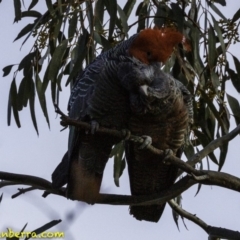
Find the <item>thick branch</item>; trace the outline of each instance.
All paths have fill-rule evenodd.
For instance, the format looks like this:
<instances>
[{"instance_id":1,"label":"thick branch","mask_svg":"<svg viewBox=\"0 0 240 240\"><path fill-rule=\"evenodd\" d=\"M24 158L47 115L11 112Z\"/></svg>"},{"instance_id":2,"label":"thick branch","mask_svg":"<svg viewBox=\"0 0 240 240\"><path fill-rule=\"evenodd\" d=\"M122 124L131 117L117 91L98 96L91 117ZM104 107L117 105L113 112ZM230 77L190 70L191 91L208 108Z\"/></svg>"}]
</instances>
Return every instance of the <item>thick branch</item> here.
<instances>
[{"instance_id":1,"label":"thick branch","mask_svg":"<svg viewBox=\"0 0 240 240\"><path fill-rule=\"evenodd\" d=\"M169 163L174 164L183 170L192 175L190 176L186 176L177 182L167 190L161 192L157 194L148 196L135 196L107 194L99 194L99 198L95 202L101 204L122 205L141 205L162 204L179 195L190 187L195 184L200 183L208 185L215 185L234 190L240 192L240 179L229 174L219 172L211 171L200 171L193 168L184 162L174 157L170 157L166 159ZM47 191L49 193L56 194L61 196L65 196L65 192L64 189L53 189L51 183L44 179L38 177L27 175L23 175L10 173L0 172L0 179L10 181L12 181L14 185L17 183L34 187L38 189ZM75 199L78 200L82 199Z\"/></svg>"},{"instance_id":2,"label":"thick branch","mask_svg":"<svg viewBox=\"0 0 240 240\"><path fill-rule=\"evenodd\" d=\"M51 193L63 196L65 196L65 194L63 190L61 189L53 189L52 186L51 182L39 177L29 175L19 174L4 172L0 171L0 179L3 180L8 181L6 186L8 186L11 184L8 182L12 182L11 186L12 185L17 185L15 184L24 185L28 185L36 188L41 190L50 191Z\"/></svg>"}]
</instances>

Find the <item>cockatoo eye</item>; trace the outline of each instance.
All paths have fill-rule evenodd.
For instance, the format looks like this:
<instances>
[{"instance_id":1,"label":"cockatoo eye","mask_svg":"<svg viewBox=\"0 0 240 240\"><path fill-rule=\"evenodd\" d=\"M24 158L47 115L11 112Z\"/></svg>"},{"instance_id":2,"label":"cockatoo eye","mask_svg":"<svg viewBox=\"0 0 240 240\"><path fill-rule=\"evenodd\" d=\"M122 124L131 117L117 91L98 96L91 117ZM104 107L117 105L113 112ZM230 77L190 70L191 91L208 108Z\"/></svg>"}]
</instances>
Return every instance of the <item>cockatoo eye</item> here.
<instances>
[{"instance_id":1,"label":"cockatoo eye","mask_svg":"<svg viewBox=\"0 0 240 240\"><path fill-rule=\"evenodd\" d=\"M147 56L149 59L152 55L150 51L147 51Z\"/></svg>"}]
</instances>

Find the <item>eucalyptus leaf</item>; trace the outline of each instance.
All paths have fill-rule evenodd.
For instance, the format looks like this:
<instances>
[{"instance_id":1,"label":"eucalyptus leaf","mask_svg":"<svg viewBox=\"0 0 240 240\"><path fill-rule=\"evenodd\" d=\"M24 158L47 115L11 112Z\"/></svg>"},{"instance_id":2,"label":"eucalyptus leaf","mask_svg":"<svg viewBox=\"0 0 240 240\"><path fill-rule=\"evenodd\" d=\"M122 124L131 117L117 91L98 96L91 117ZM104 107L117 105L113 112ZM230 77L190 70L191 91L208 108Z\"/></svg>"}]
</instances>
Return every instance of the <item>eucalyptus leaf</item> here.
<instances>
[{"instance_id":1,"label":"eucalyptus leaf","mask_svg":"<svg viewBox=\"0 0 240 240\"><path fill-rule=\"evenodd\" d=\"M102 24L103 25L104 9L104 0L98 0L95 4L94 15L95 19L94 23L95 29L94 33L96 32L101 33L103 32L103 28Z\"/></svg>"},{"instance_id":2,"label":"eucalyptus leaf","mask_svg":"<svg viewBox=\"0 0 240 240\"><path fill-rule=\"evenodd\" d=\"M61 220L54 220L52 221L51 221L46 224L45 224L42 226L38 228L31 232L37 235L44 232L53 227L61 222ZM25 240L27 240L31 238L31 233L30 235L29 233L30 237L26 237Z\"/></svg>"},{"instance_id":3,"label":"eucalyptus leaf","mask_svg":"<svg viewBox=\"0 0 240 240\"><path fill-rule=\"evenodd\" d=\"M240 105L237 99L232 96L228 94L226 94L229 105L231 109L237 125L240 124Z\"/></svg>"},{"instance_id":4,"label":"eucalyptus leaf","mask_svg":"<svg viewBox=\"0 0 240 240\"><path fill-rule=\"evenodd\" d=\"M18 71L20 71L26 67L27 66L31 65L31 63L36 55L36 54L35 50L34 52L32 52L26 55L21 61L18 67Z\"/></svg>"},{"instance_id":5,"label":"eucalyptus leaf","mask_svg":"<svg viewBox=\"0 0 240 240\"><path fill-rule=\"evenodd\" d=\"M19 39L28 33L32 31L35 25L36 24L27 24L19 33L15 39L13 40L15 41Z\"/></svg>"},{"instance_id":6,"label":"eucalyptus leaf","mask_svg":"<svg viewBox=\"0 0 240 240\"><path fill-rule=\"evenodd\" d=\"M20 128L21 126L18 113L18 100L17 89L16 82L15 78L14 78L11 84L10 91L10 99L9 103L11 106L13 113L15 121L18 127ZM8 121L9 123L10 126L10 121ZM9 119L11 118L10 116Z\"/></svg>"},{"instance_id":7,"label":"eucalyptus leaf","mask_svg":"<svg viewBox=\"0 0 240 240\"><path fill-rule=\"evenodd\" d=\"M79 37L77 45L77 51L75 51L77 55L78 56L74 57L73 63L73 67L71 72L66 82L66 86L72 81L75 76L79 73L79 69L81 68L82 64L83 61L86 55L87 51L86 45L88 40L89 34L87 30L84 30L83 33Z\"/></svg>"},{"instance_id":8,"label":"eucalyptus leaf","mask_svg":"<svg viewBox=\"0 0 240 240\"><path fill-rule=\"evenodd\" d=\"M217 33L217 36L220 42L222 50L223 55L226 57L226 50L224 41L221 29L220 28L217 21L216 20L212 14L212 19L214 24L214 28Z\"/></svg>"},{"instance_id":9,"label":"eucalyptus leaf","mask_svg":"<svg viewBox=\"0 0 240 240\"><path fill-rule=\"evenodd\" d=\"M50 127L50 124L48 114L46 100L44 92L45 92L43 88L43 85L40 78L38 74L36 74L35 80L35 84L39 100L41 108L45 117L49 127Z\"/></svg>"},{"instance_id":10,"label":"eucalyptus leaf","mask_svg":"<svg viewBox=\"0 0 240 240\"><path fill-rule=\"evenodd\" d=\"M26 107L27 105L27 104L29 97L31 89L31 77L30 79L26 77L24 77L21 82L19 86L18 93L18 103L17 101L18 107L18 111L21 111L23 107Z\"/></svg>"},{"instance_id":11,"label":"eucalyptus leaf","mask_svg":"<svg viewBox=\"0 0 240 240\"><path fill-rule=\"evenodd\" d=\"M14 0L14 4L15 14L15 20L17 23L20 19L21 21L21 0Z\"/></svg>"},{"instance_id":12,"label":"eucalyptus leaf","mask_svg":"<svg viewBox=\"0 0 240 240\"><path fill-rule=\"evenodd\" d=\"M129 17L131 14L136 3L136 0L127 0L127 1L123 9L124 12L127 20L129 19Z\"/></svg>"},{"instance_id":13,"label":"eucalyptus leaf","mask_svg":"<svg viewBox=\"0 0 240 240\"><path fill-rule=\"evenodd\" d=\"M240 77L240 63L238 59L238 57L237 59L234 55L233 58L236 70L237 70L237 73Z\"/></svg>"},{"instance_id":14,"label":"eucalyptus leaf","mask_svg":"<svg viewBox=\"0 0 240 240\"><path fill-rule=\"evenodd\" d=\"M240 17L240 7L234 15L232 19L232 22L236 22Z\"/></svg>"},{"instance_id":15,"label":"eucalyptus leaf","mask_svg":"<svg viewBox=\"0 0 240 240\"><path fill-rule=\"evenodd\" d=\"M210 24L208 32L208 61L210 69L212 69L216 66L217 60L216 43L216 39L215 32L211 24Z\"/></svg>"},{"instance_id":16,"label":"eucalyptus leaf","mask_svg":"<svg viewBox=\"0 0 240 240\"><path fill-rule=\"evenodd\" d=\"M12 67L16 64L11 64L13 65L9 65L5 67L2 69L3 73L3 77L7 76L11 71Z\"/></svg>"},{"instance_id":17,"label":"eucalyptus leaf","mask_svg":"<svg viewBox=\"0 0 240 240\"><path fill-rule=\"evenodd\" d=\"M73 37L76 32L78 20L78 9L75 9L71 18L69 21L68 35L68 39L70 43L73 39Z\"/></svg>"},{"instance_id":18,"label":"eucalyptus leaf","mask_svg":"<svg viewBox=\"0 0 240 240\"><path fill-rule=\"evenodd\" d=\"M33 80L31 78L30 84L31 84L30 88L31 88L30 92L29 101L30 109L30 113L33 125L36 131L37 135L39 135L37 123L36 119L35 110L35 88Z\"/></svg>"},{"instance_id":19,"label":"eucalyptus leaf","mask_svg":"<svg viewBox=\"0 0 240 240\"><path fill-rule=\"evenodd\" d=\"M104 0L107 10L110 16L109 29L109 33L108 31L109 37L110 38L111 38L113 34L116 21L117 17L117 1L115 0Z\"/></svg>"},{"instance_id":20,"label":"eucalyptus leaf","mask_svg":"<svg viewBox=\"0 0 240 240\"><path fill-rule=\"evenodd\" d=\"M227 20L226 17L221 13L223 12L219 10L213 3L212 1L210 5L209 3L209 5L214 12L223 19L226 20Z\"/></svg>"},{"instance_id":21,"label":"eucalyptus leaf","mask_svg":"<svg viewBox=\"0 0 240 240\"><path fill-rule=\"evenodd\" d=\"M32 0L31 4L29 6L28 10L32 9L38 2L40 0Z\"/></svg>"},{"instance_id":22,"label":"eucalyptus leaf","mask_svg":"<svg viewBox=\"0 0 240 240\"><path fill-rule=\"evenodd\" d=\"M61 42L55 50L53 54L52 58L49 64L49 66L47 78L53 82L57 81L56 80L57 75L60 69L63 59L63 57L67 48L68 44L68 40L63 40L65 41Z\"/></svg>"},{"instance_id":23,"label":"eucalyptus leaf","mask_svg":"<svg viewBox=\"0 0 240 240\"><path fill-rule=\"evenodd\" d=\"M39 18L43 15L37 11L31 10L29 11L23 11L21 16L22 18L26 17L30 17Z\"/></svg>"},{"instance_id":24,"label":"eucalyptus leaf","mask_svg":"<svg viewBox=\"0 0 240 240\"><path fill-rule=\"evenodd\" d=\"M219 162L219 166L218 171L222 171L221 170L225 162L228 150L228 144L230 143L226 143L221 146L220 147L220 153Z\"/></svg>"},{"instance_id":25,"label":"eucalyptus leaf","mask_svg":"<svg viewBox=\"0 0 240 240\"><path fill-rule=\"evenodd\" d=\"M124 12L118 4L117 6L117 10L121 20L121 23L123 31L127 37L128 29L129 31L127 20L127 18Z\"/></svg>"}]
</instances>

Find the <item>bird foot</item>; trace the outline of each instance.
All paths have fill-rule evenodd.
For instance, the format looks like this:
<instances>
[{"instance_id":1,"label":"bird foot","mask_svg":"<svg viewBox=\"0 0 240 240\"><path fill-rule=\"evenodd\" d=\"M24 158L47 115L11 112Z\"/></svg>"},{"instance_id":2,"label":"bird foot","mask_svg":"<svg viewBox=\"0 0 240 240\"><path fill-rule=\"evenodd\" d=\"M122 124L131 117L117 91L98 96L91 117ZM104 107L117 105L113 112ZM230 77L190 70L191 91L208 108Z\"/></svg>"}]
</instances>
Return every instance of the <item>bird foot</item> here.
<instances>
[{"instance_id":1,"label":"bird foot","mask_svg":"<svg viewBox=\"0 0 240 240\"><path fill-rule=\"evenodd\" d=\"M144 135L142 136L141 136L144 140L142 144L137 148L139 149L144 149L149 147L152 143L152 138L149 136Z\"/></svg>"},{"instance_id":2,"label":"bird foot","mask_svg":"<svg viewBox=\"0 0 240 240\"><path fill-rule=\"evenodd\" d=\"M170 164L167 160L167 158L173 155L173 151L170 149L165 149L164 152L164 156L163 163L167 165L171 165Z\"/></svg>"},{"instance_id":3,"label":"bird foot","mask_svg":"<svg viewBox=\"0 0 240 240\"><path fill-rule=\"evenodd\" d=\"M131 134L131 132L127 129L122 129L121 131L124 138L124 140L128 140L130 138Z\"/></svg>"},{"instance_id":4,"label":"bird foot","mask_svg":"<svg viewBox=\"0 0 240 240\"><path fill-rule=\"evenodd\" d=\"M95 134L96 132L99 128L99 124L96 120L92 120L90 121L91 129L90 130L91 134ZM89 130L86 130L85 133L88 134L89 134Z\"/></svg>"},{"instance_id":5,"label":"bird foot","mask_svg":"<svg viewBox=\"0 0 240 240\"><path fill-rule=\"evenodd\" d=\"M168 149L164 150L164 152L165 158L170 156L173 155L173 151L171 149Z\"/></svg>"}]
</instances>

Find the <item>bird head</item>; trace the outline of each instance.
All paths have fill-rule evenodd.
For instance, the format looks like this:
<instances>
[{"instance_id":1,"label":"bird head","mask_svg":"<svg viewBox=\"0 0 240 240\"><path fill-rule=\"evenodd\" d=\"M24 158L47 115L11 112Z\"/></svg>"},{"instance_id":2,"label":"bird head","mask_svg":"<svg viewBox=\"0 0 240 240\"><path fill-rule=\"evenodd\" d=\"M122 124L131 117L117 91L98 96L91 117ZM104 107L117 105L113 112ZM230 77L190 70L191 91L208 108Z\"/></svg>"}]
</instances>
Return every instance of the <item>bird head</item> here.
<instances>
[{"instance_id":1,"label":"bird head","mask_svg":"<svg viewBox=\"0 0 240 240\"><path fill-rule=\"evenodd\" d=\"M174 101L175 92L175 82L173 78L169 75L164 73L160 68L160 64L158 63L148 65L139 62L136 64L125 64L123 63L120 67L118 75L120 76L122 86L128 91L130 103L130 107L133 113L139 115L148 114L146 113L154 114L158 114L164 109L169 108L171 102Z\"/></svg>"},{"instance_id":2,"label":"bird head","mask_svg":"<svg viewBox=\"0 0 240 240\"><path fill-rule=\"evenodd\" d=\"M180 43L182 43L185 49L188 51L191 49L189 43L183 34L171 28L156 28L152 29L146 29L141 31L136 37L132 43L128 51L130 56L134 57L142 62L146 64L150 64L154 62L158 62L165 63L172 53L175 47Z\"/></svg>"}]
</instances>

